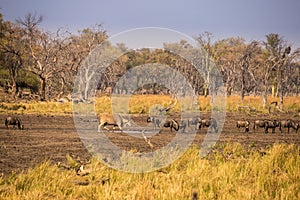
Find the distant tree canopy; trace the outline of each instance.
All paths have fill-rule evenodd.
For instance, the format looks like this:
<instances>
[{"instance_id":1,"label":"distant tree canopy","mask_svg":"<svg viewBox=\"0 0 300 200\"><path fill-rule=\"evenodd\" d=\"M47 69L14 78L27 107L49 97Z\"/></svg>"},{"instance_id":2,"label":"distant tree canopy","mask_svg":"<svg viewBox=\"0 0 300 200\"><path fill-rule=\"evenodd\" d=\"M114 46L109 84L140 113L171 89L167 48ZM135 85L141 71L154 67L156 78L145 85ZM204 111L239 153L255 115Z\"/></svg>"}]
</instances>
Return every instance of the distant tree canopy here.
<instances>
[{"instance_id":1,"label":"distant tree canopy","mask_svg":"<svg viewBox=\"0 0 300 200\"><path fill-rule=\"evenodd\" d=\"M150 50L146 48L135 50L128 49L122 42L114 46L108 42L104 43L110 49L101 56L101 51L98 56L103 58L104 62L108 62L116 53L121 55L110 63L102 63L109 66L104 72L94 72L93 66L82 64L89 53L109 37L105 29L100 25L78 31L78 34L72 34L63 29L59 29L54 33L47 32L40 28L43 18L35 14L28 14L23 18L18 19L14 22L4 21L0 12L0 86L13 98L33 98L41 100L50 100L68 96L71 97L76 76L79 71L86 74L79 80L81 91L78 98L88 100L93 77L99 73L104 74L101 82L97 83L97 89L102 93L110 93L119 79L127 70L150 63L167 65L179 72L187 79L194 89L196 94L209 96L209 83L211 79L211 73L217 69L222 75L221 80L226 88L227 95L240 94L242 101L245 95L261 95L266 103L267 94L282 97L286 95L299 95L300 75L299 49L293 49L285 40L275 33L266 34L265 41L252 41L248 44L242 37L233 37L212 41L212 34L206 32L196 37L197 47L192 46L186 41L181 41L177 43L165 43L163 49ZM169 94L169 89L154 83L137 88L136 93ZM139 85L139 78L143 72L139 71L132 78L132 84ZM125 83L117 92L126 93L128 89ZM150 79L156 72L152 71L142 75ZM196 70L194 66L201 66L201 74ZM172 74L165 74L165 76L175 76ZM83 66L86 68L80 71Z\"/></svg>"}]
</instances>

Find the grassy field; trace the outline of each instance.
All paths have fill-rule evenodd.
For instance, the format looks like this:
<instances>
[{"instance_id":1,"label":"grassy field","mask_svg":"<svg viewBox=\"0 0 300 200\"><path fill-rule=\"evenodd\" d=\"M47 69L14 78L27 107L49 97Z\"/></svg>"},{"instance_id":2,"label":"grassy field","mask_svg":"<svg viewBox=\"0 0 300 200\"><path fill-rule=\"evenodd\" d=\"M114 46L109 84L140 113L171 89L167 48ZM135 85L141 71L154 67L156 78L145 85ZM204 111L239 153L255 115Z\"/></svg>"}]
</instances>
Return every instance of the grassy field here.
<instances>
[{"instance_id":1,"label":"grassy field","mask_svg":"<svg viewBox=\"0 0 300 200\"><path fill-rule=\"evenodd\" d=\"M73 108L71 103L47 102L31 102L29 103L0 103L0 112L11 114L21 114L25 113L38 114L72 114ZM158 104L163 106L167 106L171 101L170 96L156 95L134 95L130 97L129 104L129 112L133 114L147 114L153 105ZM230 112L234 112L238 111L239 106L245 106L250 108L254 110L254 112L261 113L268 113L268 107L263 109L261 97L257 97L251 96L245 97L243 104L240 100L240 96L231 96L226 98L226 111ZM107 113L111 112L112 103L110 98L106 96L96 98L95 103L84 107L84 111L79 109L83 109L80 104L74 104L75 109L81 112L91 112L96 111L96 113ZM284 106L283 111L296 112L300 112L300 97L285 97L284 100ZM199 99L199 110L207 112L207 111L211 111L212 108L209 97L206 98L201 96ZM181 107L180 102L172 109L172 112L180 112ZM269 97L268 99L268 103L275 101L279 102L279 98ZM121 97L117 100L126 103L124 97ZM246 109L243 111L248 112L250 109ZM188 110L193 108L184 108Z\"/></svg>"},{"instance_id":2,"label":"grassy field","mask_svg":"<svg viewBox=\"0 0 300 200\"><path fill-rule=\"evenodd\" d=\"M250 146L243 146L237 143L218 144L210 155L203 158L199 158L199 149L195 146L190 147L181 158L166 168L149 173L126 173L109 168L96 159L92 159L90 164L84 165L84 170L89 173L80 176L75 172L81 165L66 154L68 162L57 166L49 161L41 163L25 172L8 176L0 176L0 199L102 199L192 199L192 196L198 196L194 199L300 199L300 146L291 144L276 144L263 149ZM73 108L71 103L44 102L32 103L0 103L0 112L8 114L68 115L72 114ZM171 100L169 96L132 96L129 103L129 113L148 113L152 106L156 104L167 106ZM238 96L232 96L227 98L226 104L228 112L237 112L239 106L248 106L254 109L253 113L267 113L268 109L262 109L260 97L246 97L243 105ZM91 104L83 112L90 112L94 110L98 113L111 112L111 103L110 98L104 96L96 99L95 105ZM300 99L296 97L286 97L284 111L299 113L300 109ZM211 107L209 98L199 97L200 111L210 111ZM180 112L180 104L179 102L171 112ZM278 99L270 97L267 102L278 101ZM76 109L81 110L80 104L76 104ZM242 112L251 112L247 110Z\"/></svg>"},{"instance_id":3,"label":"grassy field","mask_svg":"<svg viewBox=\"0 0 300 200\"><path fill-rule=\"evenodd\" d=\"M47 161L24 173L20 174L15 174L8 178L0 178L0 199L142 199L191 199L193 195L201 199L299 199L300 195L300 146L279 144L266 149L257 149L249 147L247 149L239 144L234 143L216 147L210 155L201 159L199 157L199 151L196 147L192 147L178 160L171 165L167 167L157 171L149 173L126 173L109 168L97 160L93 160L86 167L90 174L84 176L76 175L75 168L79 167L78 163L68 156L68 166L72 167L70 170L51 164Z\"/></svg>"}]
</instances>

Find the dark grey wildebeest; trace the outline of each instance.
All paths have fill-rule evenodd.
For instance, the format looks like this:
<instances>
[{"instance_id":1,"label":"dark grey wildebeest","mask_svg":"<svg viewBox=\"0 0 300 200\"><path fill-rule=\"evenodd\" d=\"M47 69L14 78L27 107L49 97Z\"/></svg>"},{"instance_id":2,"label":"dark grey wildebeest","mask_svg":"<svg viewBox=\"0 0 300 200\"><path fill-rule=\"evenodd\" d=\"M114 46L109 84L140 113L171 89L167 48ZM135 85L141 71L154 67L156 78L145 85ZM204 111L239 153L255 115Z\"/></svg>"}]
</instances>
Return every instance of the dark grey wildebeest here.
<instances>
[{"instance_id":1,"label":"dark grey wildebeest","mask_svg":"<svg viewBox=\"0 0 300 200\"><path fill-rule=\"evenodd\" d=\"M175 120L174 119L166 120L162 125L162 121L159 117L149 116L147 119L148 124L150 121L153 124L155 131L157 126L158 128L163 127L170 127L170 128L171 133L173 128L174 130L177 131L178 131L180 127L179 123Z\"/></svg>"},{"instance_id":2,"label":"dark grey wildebeest","mask_svg":"<svg viewBox=\"0 0 300 200\"><path fill-rule=\"evenodd\" d=\"M276 120L256 120L255 122L254 120L254 125L253 127L254 133L255 131L258 127L263 128L264 128L266 134L267 132L268 134L268 129L272 129L272 133L276 133L275 132L276 127L279 127L279 122Z\"/></svg>"},{"instance_id":3,"label":"dark grey wildebeest","mask_svg":"<svg viewBox=\"0 0 300 200\"><path fill-rule=\"evenodd\" d=\"M147 122L150 123L150 121L153 125L155 131L157 126L159 129L161 121L159 117L154 116L150 116L147 118Z\"/></svg>"},{"instance_id":4,"label":"dark grey wildebeest","mask_svg":"<svg viewBox=\"0 0 300 200\"><path fill-rule=\"evenodd\" d=\"M202 119L200 122L199 128L201 129L202 128L207 127L211 127L213 128L215 133L219 132L218 131L218 125L216 119L212 118L208 119Z\"/></svg>"},{"instance_id":5,"label":"dark grey wildebeest","mask_svg":"<svg viewBox=\"0 0 300 200\"><path fill-rule=\"evenodd\" d=\"M196 116L194 117L193 117L189 119L188 120L188 127L193 126L195 126L195 130L197 130L202 127L200 127L201 125L201 120L200 116Z\"/></svg>"},{"instance_id":6,"label":"dark grey wildebeest","mask_svg":"<svg viewBox=\"0 0 300 200\"><path fill-rule=\"evenodd\" d=\"M175 131L178 131L180 127L178 122L176 120L172 119L168 120L165 121L167 122L164 122L163 126L166 127L170 127L170 131L171 133L173 128Z\"/></svg>"},{"instance_id":7,"label":"dark grey wildebeest","mask_svg":"<svg viewBox=\"0 0 300 200\"><path fill-rule=\"evenodd\" d=\"M183 120L181 120L179 124L179 129L181 133L185 133L186 131L186 129L188 121L187 122Z\"/></svg>"},{"instance_id":8,"label":"dark grey wildebeest","mask_svg":"<svg viewBox=\"0 0 300 200\"><path fill-rule=\"evenodd\" d=\"M246 120L238 120L236 123L236 127L239 128L244 127L245 128L245 132L249 132L250 122Z\"/></svg>"},{"instance_id":9,"label":"dark grey wildebeest","mask_svg":"<svg viewBox=\"0 0 300 200\"><path fill-rule=\"evenodd\" d=\"M265 124L266 120L255 120L253 123L253 130L255 134L256 129L259 128L265 128Z\"/></svg>"},{"instance_id":10,"label":"dark grey wildebeest","mask_svg":"<svg viewBox=\"0 0 300 200\"><path fill-rule=\"evenodd\" d=\"M283 120L279 122L279 129L281 132L281 133L283 132L282 128L287 128L288 130L288 134L291 127L292 128L293 128L297 134L297 132L300 126L299 123L297 123L294 121L290 119L286 119L288 120Z\"/></svg>"},{"instance_id":11,"label":"dark grey wildebeest","mask_svg":"<svg viewBox=\"0 0 300 200\"><path fill-rule=\"evenodd\" d=\"M14 129L17 124L18 129L22 130L24 129L24 125L22 125L21 120L19 118L15 117L10 117L10 116L6 118L5 121L5 125L7 129L9 129L9 125L11 125L13 126Z\"/></svg>"}]
</instances>

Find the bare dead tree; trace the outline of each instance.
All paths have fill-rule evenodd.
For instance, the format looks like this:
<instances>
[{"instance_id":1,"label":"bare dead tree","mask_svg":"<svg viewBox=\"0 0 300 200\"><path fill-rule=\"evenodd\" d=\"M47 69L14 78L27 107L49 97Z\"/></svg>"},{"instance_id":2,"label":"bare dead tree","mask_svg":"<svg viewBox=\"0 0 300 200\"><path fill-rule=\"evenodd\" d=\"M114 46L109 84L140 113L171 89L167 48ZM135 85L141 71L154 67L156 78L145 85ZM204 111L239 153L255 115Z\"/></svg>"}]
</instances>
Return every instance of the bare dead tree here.
<instances>
[{"instance_id":1,"label":"bare dead tree","mask_svg":"<svg viewBox=\"0 0 300 200\"><path fill-rule=\"evenodd\" d=\"M35 14L28 13L24 19L18 19L17 22L23 27L24 33L24 44L27 50L29 59L27 60L26 70L38 76L40 81L40 100L48 100L47 85L50 79L65 69L58 65L61 54L65 49L68 44L65 42L65 38L61 38L60 31L59 29L56 34L53 34L42 31L38 26L42 22L43 18L42 16L38 16Z\"/></svg>"},{"instance_id":2,"label":"bare dead tree","mask_svg":"<svg viewBox=\"0 0 300 200\"><path fill-rule=\"evenodd\" d=\"M258 44L258 42L254 41L253 42L249 44L246 48L244 53L240 60L241 66L241 98L242 102L244 101L245 93L246 78L246 74L249 72L249 68L251 63L251 59L253 59L253 55L255 52L257 48Z\"/></svg>"}]
</instances>

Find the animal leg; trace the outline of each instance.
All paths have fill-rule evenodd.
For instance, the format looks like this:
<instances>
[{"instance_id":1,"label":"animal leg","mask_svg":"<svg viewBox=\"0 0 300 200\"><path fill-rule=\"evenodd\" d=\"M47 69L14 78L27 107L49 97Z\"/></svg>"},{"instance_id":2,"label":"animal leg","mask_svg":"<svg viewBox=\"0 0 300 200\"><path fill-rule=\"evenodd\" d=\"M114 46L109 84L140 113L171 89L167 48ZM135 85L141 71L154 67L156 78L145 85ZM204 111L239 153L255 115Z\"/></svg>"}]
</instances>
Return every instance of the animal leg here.
<instances>
[{"instance_id":1,"label":"animal leg","mask_svg":"<svg viewBox=\"0 0 300 200\"><path fill-rule=\"evenodd\" d=\"M275 128L276 127L272 128L272 133L275 133Z\"/></svg>"},{"instance_id":2,"label":"animal leg","mask_svg":"<svg viewBox=\"0 0 300 200\"><path fill-rule=\"evenodd\" d=\"M98 127L98 132L101 132L101 128L103 124L99 124Z\"/></svg>"}]
</instances>

